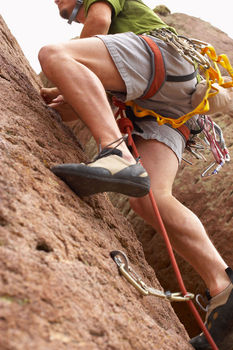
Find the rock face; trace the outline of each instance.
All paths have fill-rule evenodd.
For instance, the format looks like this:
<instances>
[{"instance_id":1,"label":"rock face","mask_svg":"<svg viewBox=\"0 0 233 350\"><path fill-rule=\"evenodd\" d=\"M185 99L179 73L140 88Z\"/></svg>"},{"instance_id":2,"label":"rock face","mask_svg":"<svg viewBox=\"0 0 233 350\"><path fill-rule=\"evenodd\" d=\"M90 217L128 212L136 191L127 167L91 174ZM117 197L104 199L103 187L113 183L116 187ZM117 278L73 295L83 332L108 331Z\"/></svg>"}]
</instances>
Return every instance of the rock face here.
<instances>
[{"instance_id":1,"label":"rock face","mask_svg":"<svg viewBox=\"0 0 233 350\"><path fill-rule=\"evenodd\" d=\"M174 186L174 194L180 201L191 209L199 216L212 240L228 264L231 265L232 255L232 242L232 182L231 178L232 170L232 163L227 164L217 176L205 180L201 179L200 175L213 160L212 155L207 152L207 162L200 161L190 158L188 154L185 154L185 158L189 158L193 163L192 167L184 163L180 167ZM110 198L115 207L118 207L127 219L133 226L138 238L142 244L146 259L156 272L157 277L164 288L170 290L178 290L178 286L162 239L152 228L148 226L138 217L133 213L129 207L127 199L123 196L111 194ZM233 40L226 34L217 28L213 27L210 23L203 21L198 18L179 13L170 14L166 7L162 6L159 10L159 14L167 24L176 28L179 34L198 39L212 44L218 54L226 53L229 58L233 64ZM177 256L178 261L186 287L191 292L204 294L205 287L202 281L193 269ZM190 336L194 336L200 331L188 307L183 304L173 303L174 308L181 321L184 325ZM231 139L232 131L232 124L230 115L219 114L214 115L214 119L223 129L226 142L232 157L232 143ZM85 152L92 156L94 152L92 142L87 142L89 139L89 133L80 121L79 141L85 146ZM50 84L44 78L43 82L47 87Z\"/></svg>"},{"instance_id":2,"label":"rock face","mask_svg":"<svg viewBox=\"0 0 233 350\"><path fill-rule=\"evenodd\" d=\"M82 199L78 198L66 185L51 173L50 167L57 163L86 161L86 159L79 142L67 128L61 123L58 115L46 107L39 96L40 81L30 67L16 41L0 16L1 67L0 78L1 89L0 146L1 162L0 177L0 350L25 350L29 349L110 350L146 350L150 349L167 350L186 350L191 349L186 331L168 302L154 297L143 297L122 277L118 273L116 265L109 255L111 250L119 249L126 252L134 268L147 284L161 289L153 270L146 262L142 247L137 238L131 225L111 203L108 197L102 194Z\"/></svg>"}]
</instances>

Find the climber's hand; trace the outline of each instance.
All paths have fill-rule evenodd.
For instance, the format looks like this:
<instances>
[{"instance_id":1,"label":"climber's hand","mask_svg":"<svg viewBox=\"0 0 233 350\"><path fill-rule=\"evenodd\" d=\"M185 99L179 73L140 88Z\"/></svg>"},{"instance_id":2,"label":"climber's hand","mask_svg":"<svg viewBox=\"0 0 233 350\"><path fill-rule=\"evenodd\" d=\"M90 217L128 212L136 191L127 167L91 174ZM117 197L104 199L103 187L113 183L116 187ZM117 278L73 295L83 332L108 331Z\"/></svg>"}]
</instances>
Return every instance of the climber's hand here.
<instances>
[{"instance_id":1,"label":"climber's hand","mask_svg":"<svg viewBox=\"0 0 233 350\"><path fill-rule=\"evenodd\" d=\"M55 98L49 103L48 104L49 107L56 109L60 107L62 107L60 106L66 104L65 100L63 96L64 95L59 95Z\"/></svg>"},{"instance_id":2,"label":"climber's hand","mask_svg":"<svg viewBox=\"0 0 233 350\"><path fill-rule=\"evenodd\" d=\"M41 97L42 97L46 104L49 104L60 95L61 95L60 91L55 87L51 88L41 88L40 93Z\"/></svg>"}]
</instances>

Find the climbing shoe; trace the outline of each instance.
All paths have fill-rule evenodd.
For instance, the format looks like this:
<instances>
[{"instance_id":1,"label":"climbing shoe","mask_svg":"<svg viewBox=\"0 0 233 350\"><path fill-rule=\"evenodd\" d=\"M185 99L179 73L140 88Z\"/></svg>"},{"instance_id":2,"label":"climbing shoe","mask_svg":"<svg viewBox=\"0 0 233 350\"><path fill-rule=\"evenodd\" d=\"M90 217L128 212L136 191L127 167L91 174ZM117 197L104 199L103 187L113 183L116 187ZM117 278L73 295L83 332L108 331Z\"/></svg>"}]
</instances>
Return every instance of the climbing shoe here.
<instances>
[{"instance_id":1,"label":"climbing shoe","mask_svg":"<svg viewBox=\"0 0 233 350\"><path fill-rule=\"evenodd\" d=\"M148 175L142 165L138 162L132 165L126 160L122 158L122 152L115 148L104 148L94 160L94 161L87 164L64 164L55 166L50 170L59 177L79 196L86 196L101 192L116 192L135 197L141 197L148 194L150 186L150 180Z\"/></svg>"},{"instance_id":2,"label":"climbing shoe","mask_svg":"<svg viewBox=\"0 0 233 350\"><path fill-rule=\"evenodd\" d=\"M231 282L227 288L219 294L212 298L210 297L209 303L207 307L207 312L205 325L217 346L219 350L233 350L233 271L229 267L225 270L229 277ZM211 350L212 348L206 339L205 335L203 333L195 337L190 340L190 344L197 350Z\"/></svg>"}]
</instances>

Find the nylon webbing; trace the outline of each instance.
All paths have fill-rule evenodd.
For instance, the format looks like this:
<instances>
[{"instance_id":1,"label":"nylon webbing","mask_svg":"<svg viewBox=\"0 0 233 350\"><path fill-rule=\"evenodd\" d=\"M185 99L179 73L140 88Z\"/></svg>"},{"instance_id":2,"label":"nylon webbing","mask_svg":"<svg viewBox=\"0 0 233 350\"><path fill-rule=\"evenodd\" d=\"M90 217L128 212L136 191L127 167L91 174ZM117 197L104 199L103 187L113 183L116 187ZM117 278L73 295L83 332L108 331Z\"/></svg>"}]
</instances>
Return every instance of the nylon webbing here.
<instances>
[{"instance_id":1,"label":"nylon webbing","mask_svg":"<svg viewBox=\"0 0 233 350\"><path fill-rule=\"evenodd\" d=\"M184 82L194 79L196 76L197 78L197 70L192 73L187 75L178 76L168 75L166 77L166 81L171 82Z\"/></svg>"},{"instance_id":2,"label":"nylon webbing","mask_svg":"<svg viewBox=\"0 0 233 350\"><path fill-rule=\"evenodd\" d=\"M140 97L143 99L147 99L153 96L160 88L164 82L165 80L165 68L162 55L160 50L156 43L150 38L148 36L140 35L139 35L149 46L151 49L154 55L153 60L154 58L154 67L155 71L154 78L151 84L149 89L144 96Z\"/></svg>"}]
</instances>

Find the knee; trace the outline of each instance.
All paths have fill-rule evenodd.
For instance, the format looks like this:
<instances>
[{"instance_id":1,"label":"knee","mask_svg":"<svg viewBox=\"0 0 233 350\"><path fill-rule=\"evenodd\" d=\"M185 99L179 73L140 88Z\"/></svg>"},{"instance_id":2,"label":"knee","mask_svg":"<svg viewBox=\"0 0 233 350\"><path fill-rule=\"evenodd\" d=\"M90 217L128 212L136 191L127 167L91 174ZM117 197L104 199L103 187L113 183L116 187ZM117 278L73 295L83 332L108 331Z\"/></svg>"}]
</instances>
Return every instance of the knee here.
<instances>
[{"instance_id":1,"label":"knee","mask_svg":"<svg viewBox=\"0 0 233 350\"><path fill-rule=\"evenodd\" d=\"M132 197L131 196L129 200L131 208L138 214L140 215L142 213L146 212L151 213L153 210L152 202L148 194L147 196L138 198ZM153 191L153 195L159 210L163 211L169 201L172 200L173 196L169 193L165 191Z\"/></svg>"},{"instance_id":2,"label":"knee","mask_svg":"<svg viewBox=\"0 0 233 350\"><path fill-rule=\"evenodd\" d=\"M54 67L54 65L59 58L60 60L60 56L62 53L62 49L61 45L49 45L42 47L39 52L38 57L38 58L43 71L46 73L52 67Z\"/></svg>"},{"instance_id":3,"label":"knee","mask_svg":"<svg viewBox=\"0 0 233 350\"><path fill-rule=\"evenodd\" d=\"M130 198L130 205L133 211L145 220L148 224L152 226L156 229L158 229L157 224L157 210L158 210L165 225L169 226L173 223L174 219L173 210L172 203L174 203L174 196L167 194L163 194L159 192L154 195L155 201L155 208L153 205L151 200L149 196L144 197L140 198Z\"/></svg>"}]
</instances>

